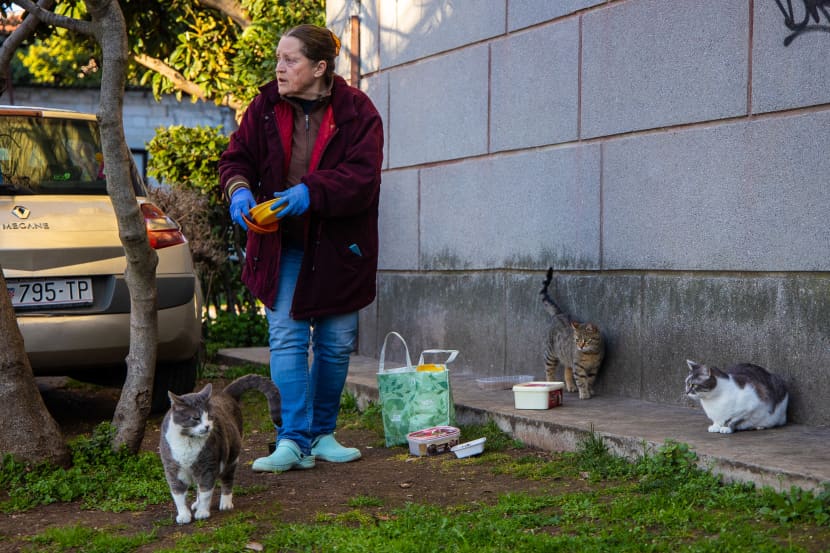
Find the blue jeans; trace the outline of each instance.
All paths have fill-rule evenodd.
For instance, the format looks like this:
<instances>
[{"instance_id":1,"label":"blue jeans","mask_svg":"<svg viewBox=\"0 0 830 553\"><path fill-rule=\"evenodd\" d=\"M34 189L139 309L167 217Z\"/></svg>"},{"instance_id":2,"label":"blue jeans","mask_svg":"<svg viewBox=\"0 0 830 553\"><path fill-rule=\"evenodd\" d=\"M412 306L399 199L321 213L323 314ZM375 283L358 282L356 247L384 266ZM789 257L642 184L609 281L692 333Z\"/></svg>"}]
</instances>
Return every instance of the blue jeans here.
<instances>
[{"instance_id":1,"label":"blue jeans","mask_svg":"<svg viewBox=\"0 0 830 553\"><path fill-rule=\"evenodd\" d=\"M289 314L303 254L300 250L283 248L281 255L277 298L273 307L265 310L269 326L270 365L271 376L280 391L282 406L282 426L277 429L277 440L289 439L295 442L305 454L310 454L311 444L316 437L334 432L340 407L340 401L348 370L350 354L354 349L358 323L358 312L316 318L309 320L293 320ZM313 351L313 360L310 368L308 356L310 343Z\"/></svg>"}]
</instances>

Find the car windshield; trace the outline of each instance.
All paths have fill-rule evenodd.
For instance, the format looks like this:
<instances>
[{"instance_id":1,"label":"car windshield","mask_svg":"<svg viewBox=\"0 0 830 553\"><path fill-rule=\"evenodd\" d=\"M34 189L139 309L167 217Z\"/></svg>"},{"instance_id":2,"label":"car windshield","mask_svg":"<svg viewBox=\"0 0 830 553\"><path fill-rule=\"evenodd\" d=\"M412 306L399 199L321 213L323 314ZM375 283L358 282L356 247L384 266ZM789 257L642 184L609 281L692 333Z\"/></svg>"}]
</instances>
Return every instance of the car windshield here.
<instances>
[{"instance_id":1,"label":"car windshield","mask_svg":"<svg viewBox=\"0 0 830 553\"><path fill-rule=\"evenodd\" d=\"M47 118L25 115L0 117L0 194L107 194L103 168L103 160L96 121L66 118Z\"/></svg>"}]
</instances>

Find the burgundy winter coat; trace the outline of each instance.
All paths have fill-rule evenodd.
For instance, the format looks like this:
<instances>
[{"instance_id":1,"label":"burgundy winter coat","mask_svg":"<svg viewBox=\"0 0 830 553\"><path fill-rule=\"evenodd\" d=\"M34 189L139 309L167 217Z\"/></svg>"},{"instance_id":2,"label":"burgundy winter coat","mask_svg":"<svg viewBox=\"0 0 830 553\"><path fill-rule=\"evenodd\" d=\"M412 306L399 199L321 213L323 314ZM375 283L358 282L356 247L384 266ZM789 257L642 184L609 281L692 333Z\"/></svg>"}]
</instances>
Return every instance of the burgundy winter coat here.
<instances>
[{"instance_id":1,"label":"burgundy winter coat","mask_svg":"<svg viewBox=\"0 0 830 553\"><path fill-rule=\"evenodd\" d=\"M351 312L367 306L375 298L378 249L377 222L382 160L383 134L381 118L371 101L364 93L348 85L340 76L335 76L330 101L311 154L311 169L301 180L309 187L310 207L306 217L304 255L290 313L295 320ZM276 81L264 86L247 109L237 131L232 134L228 148L222 155L219 163L220 183L224 188L234 176L242 176L247 180L258 203L272 198L274 192L285 188L284 180L290 158L293 109L279 95ZM276 298L282 233L258 234L249 231L242 279L254 295L267 306L273 306Z\"/></svg>"}]
</instances>

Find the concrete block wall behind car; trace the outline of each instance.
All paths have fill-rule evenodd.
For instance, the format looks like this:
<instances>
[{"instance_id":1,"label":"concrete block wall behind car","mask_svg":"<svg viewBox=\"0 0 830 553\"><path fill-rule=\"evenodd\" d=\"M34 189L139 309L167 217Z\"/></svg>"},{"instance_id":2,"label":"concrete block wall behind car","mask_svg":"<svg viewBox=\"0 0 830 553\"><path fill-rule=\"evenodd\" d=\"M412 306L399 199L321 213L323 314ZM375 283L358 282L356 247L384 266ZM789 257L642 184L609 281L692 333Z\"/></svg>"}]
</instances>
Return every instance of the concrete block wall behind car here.
<instances>
[{"instance_id":1,"label":"concrete block wall behind car","mask_svg":"<svg viewBox=\"0 0 830 553\"><path fill-rule=\"evenodd\" d=\"M741 0L624 0L569 2L497 0L488 3L399 0L328 1L329 23L348 40L347 15L361 15L361 85L376 102L387 124L386 161L381 197L381 250L378 300L361 314L360 352L376 356L386 332L398 329L410 342L411 351L442 346L462 350L456 369L480 375L543 374L542 348L548 320L537 298L546 267L557 270L552 289L563 306L581 320L594 320L606 330L610 348L598 392L672 404L688 404L682 394L687 358L723 365L749 360L781 373L791 385L791 420L814 425L830 425L830 409L820 400L830 394L830 245L828 163L819 146L830 140L830 70L822 61L830 44L828 33L807 32L793 38L776 3ZM804 18L803 5L793 2L796 22Z\"/></svg>"}]
</instances>

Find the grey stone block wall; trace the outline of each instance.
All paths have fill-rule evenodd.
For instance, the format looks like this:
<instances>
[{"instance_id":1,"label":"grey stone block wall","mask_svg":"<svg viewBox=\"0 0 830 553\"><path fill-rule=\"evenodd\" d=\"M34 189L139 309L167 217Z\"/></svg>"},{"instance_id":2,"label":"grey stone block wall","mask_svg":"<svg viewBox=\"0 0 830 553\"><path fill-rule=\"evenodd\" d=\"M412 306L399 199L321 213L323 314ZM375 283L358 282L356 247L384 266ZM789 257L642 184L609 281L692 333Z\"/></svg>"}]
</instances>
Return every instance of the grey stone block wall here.
<instances>
[{"instance_id":1,"label":"grey stone block wall","mask_svg":"<svg viewBox=\"0 0 830 553\"><path fill-rule=\"evenodd\" d=\"M432 347L460 349L456 370L477 375L544 374L543 352L548 320L537 296L548 265L555 269L552 294L575 318L600 324L608 341L608 355L597 385L598 393L686 406L683 387L687 358L722 366L748 360L784 375L791 387L790 420L815 425L830 425L830 412L823 399L830 394L830 229L829 163L821 151L830 134L830 71L826 63L830 34L809 28L800 35L787 28L779 3L738 0L626 0L584 1L496 0L487 3L401 0L328 1L331 26L343 25L345 13L361 16L361 84L385 116L387 151L381 197L381 253L377 300L361 314L360 352L376 356L387 332L397 330L407 338L413 355ZM805 18L800 2L793 2L794 15L796 22Z\"/></svg>"},{"instance_id":2,"label":"grey stone block wall","mask_svg":"<svg viewBox=\"0 0 830 553\"><path fill-rule=\"evenodd\" d=\"M747 114L748 28L747 2L743 0L639 0L615 3L607 8L588 13L582 17L582 136L586 138L743 115Z\"/></svg>"}]
</instances>

